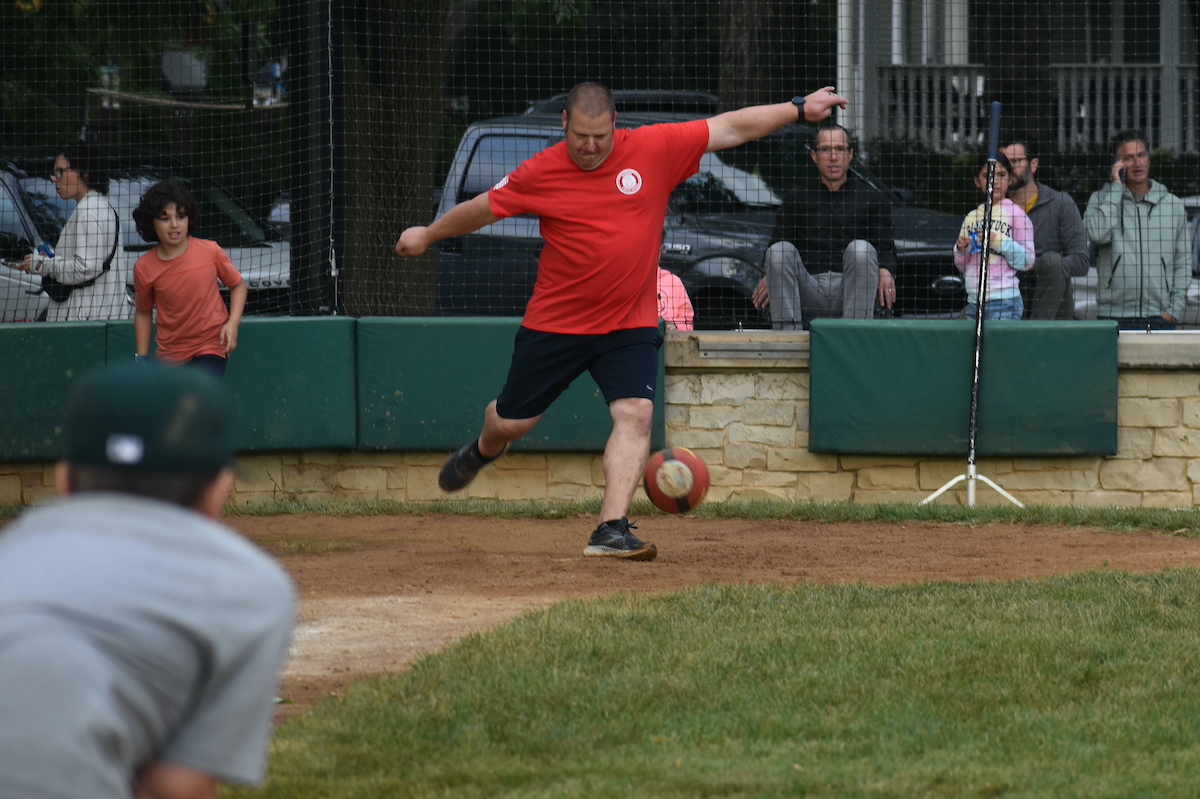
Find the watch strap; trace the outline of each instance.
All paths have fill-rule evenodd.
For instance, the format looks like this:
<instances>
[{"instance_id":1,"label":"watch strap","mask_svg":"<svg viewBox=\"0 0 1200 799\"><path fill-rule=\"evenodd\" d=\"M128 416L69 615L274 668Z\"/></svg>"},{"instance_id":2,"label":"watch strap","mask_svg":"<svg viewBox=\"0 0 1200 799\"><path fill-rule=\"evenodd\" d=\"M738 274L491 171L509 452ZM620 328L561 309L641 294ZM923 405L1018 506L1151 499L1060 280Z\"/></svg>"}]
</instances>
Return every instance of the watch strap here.
<instances>
[{"instance_id":1,"label":"watch strap","mask_svg":"<svg viewBox=\"0 0 1200 799\"><path fill-rule=\"evenodd\" d=\"M806 121L804 108L805 104L805 97L801 96L792 97L791 103L797 108L798 116L798 123Z\"/></svg>"}]
</instances>

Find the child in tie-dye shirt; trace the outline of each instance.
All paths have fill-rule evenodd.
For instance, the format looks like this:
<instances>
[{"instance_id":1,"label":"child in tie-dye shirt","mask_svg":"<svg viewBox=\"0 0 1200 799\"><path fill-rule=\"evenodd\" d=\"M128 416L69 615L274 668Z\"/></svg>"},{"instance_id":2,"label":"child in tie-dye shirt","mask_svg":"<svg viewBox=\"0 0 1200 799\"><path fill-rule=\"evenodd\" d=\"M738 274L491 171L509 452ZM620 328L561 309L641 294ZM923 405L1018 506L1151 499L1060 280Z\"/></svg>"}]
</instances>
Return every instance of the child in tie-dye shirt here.
<instances>
[{"instance_id":1,"label":"child in tie-dye shirt","mask_svg":"<svg viewBox=\"0 0 1200 799\"><path fill-rule=\"evenodd\" d=\"M1021 320L1024 309L1016 272L1032 268L1035 255L1033 226L1025 212L1006 197L1012 168L1008 158L1001 153L997 155L994 178L989 260L987 270L987 284L983 301L984 319ZM965 313L967 318L975 318L979 304L979 279L981 254L985 246L984 227L985 206L981 205L968 214L964 220L954 252L954 265L965 275L968 303ZM975 183L986 195L988 158L981 154L975 169Z\"/></svg>"}]
</instances>

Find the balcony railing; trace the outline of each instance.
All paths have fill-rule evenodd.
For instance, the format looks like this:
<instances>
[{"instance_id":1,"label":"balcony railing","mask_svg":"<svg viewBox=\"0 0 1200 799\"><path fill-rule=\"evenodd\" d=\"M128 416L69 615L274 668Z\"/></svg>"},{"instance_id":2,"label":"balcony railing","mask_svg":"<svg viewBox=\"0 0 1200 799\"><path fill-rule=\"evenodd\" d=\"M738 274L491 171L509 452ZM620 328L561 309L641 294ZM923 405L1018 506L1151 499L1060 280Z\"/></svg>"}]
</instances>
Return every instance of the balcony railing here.
<instances>
[{"instance_id":1,"label":"balcony railing","mask_svg":"<svg viewBox=\"0 0 1200 799\"><path fill-rule=\"evenodd\" d=\"M1128 128L1141 128L1156 146L1167 146L1181 152L1200 152L1200 81L1197 67L1053 65L1051 71L1055 94L1053 110L1058 149L1077 149L1106 144L1114 132ZM871 132L883 138L922 142L933 149L947 152L982 146L987 131L987 93L984 67L968 65L964 66L885 66L879 68L879 130Z\"/></svg>"}]
</instances>

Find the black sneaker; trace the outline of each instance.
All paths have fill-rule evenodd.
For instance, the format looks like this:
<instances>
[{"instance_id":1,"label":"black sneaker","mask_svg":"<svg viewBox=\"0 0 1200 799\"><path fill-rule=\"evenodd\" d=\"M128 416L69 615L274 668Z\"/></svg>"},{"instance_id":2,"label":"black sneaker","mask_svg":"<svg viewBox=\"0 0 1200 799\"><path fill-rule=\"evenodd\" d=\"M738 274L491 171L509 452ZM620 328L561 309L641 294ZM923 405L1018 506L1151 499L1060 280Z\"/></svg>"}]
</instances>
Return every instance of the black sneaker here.
<instances>
[{"instance_id":1,"label":"black sneaker","mask_svg":"<svg viewBox=\"0 0 1200 799\"><path fill-rule=\"evenodd\" d=\"M630 532L634 527L626 516L618 520L604 522L593 532L584 553L585 557L612 557L632 560L647 561L653 560L658 554L655 544L643 542Z\"/></svg>"},{"instance_id":2,"label":"black sneaker","mask_svg":"<svg viewBox=\"0 0 1200 799\"><path fill-rule=\"evenodd\" d=\"M469 443L453 453L443 466L439 475L438 483L441 489L447 492L457 491L466 487L471 483L483 467L499 458L507 449L507 445L496 457L486 458L482 456L478 448L478 439Z\"/></svg>"}]
</instances>

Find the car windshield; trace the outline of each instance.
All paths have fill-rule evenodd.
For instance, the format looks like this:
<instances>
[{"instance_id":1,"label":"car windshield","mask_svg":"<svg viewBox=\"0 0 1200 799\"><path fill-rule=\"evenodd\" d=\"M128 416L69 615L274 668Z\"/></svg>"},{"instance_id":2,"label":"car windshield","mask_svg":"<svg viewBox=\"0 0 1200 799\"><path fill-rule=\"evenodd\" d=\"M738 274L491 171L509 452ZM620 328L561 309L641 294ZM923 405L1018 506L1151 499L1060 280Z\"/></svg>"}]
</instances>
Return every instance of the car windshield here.
<instances>
[{"instance_id":1,"label":"car windshield","mask_svg":"<svg viewBox=\"0 0 1200 799\"><path fill-rule=\"evenodd\" d=\"M732 149L703 154L698 173L679 186L672 196L672 204L679 212L694 214L741 214L774 210L782 204L781 197L793 189L798 182L817 178L816 168L810 156L810 132L782 131L761 140L751 142ZM465 201L489 190L524 161L555 143L561 136L521 131L502 131L480 137L457 195L457 201ZM895 197L883 182L858 161L851 170L856 176L894 201Z\"/></svg>"},{"instance_id":2,"label":"car windshield","mask_svg":"<svg viewBox=\"0 0 1200 799\"><path fill-rule=\"evenodd\" d=\"M477 145L458 195L460 201L471 199L489 190L523 162L550 146L553 141L549 135L526 135L506 133L481 137Z\"/></svg>"},{"instance_id":3,"label":"car windshield","mask_svg":"<svg viewBox=\"0 0 1200 799\"><path fill-rule=\"evenodd\" d=\"M726 153L707 153L700 159L699 172L688 179L676 189L672 196L672 203L681 213L700 214L727 214L744 213L754 210L774 209L781 204L780 198L762 178L725 162L721 157Z\"/></svg>"},{"instance_id":4,"label":"car windshield","mask_svg":"<svg viewBox=\"0 0 1200 799\"><path fill-rule=\"evenodd\" d=\"M269 233L238 202L215 182L206 178L140 170L137 174L116 174L110 182L109 202L120 215L124 248L132 250L148 249L150 245L141 238L134 227L132 214L146 190L161 180L174 180L186 186L193 194L200 209L200 237L217 241L224 248L250 247L265 244L269 239ZM51 180L39 177L27 177L19 181L30 209L40 229L52 240L57 240L62 228L75 209L76 201L59 199Z\"/></svg>"}]
</instances>

